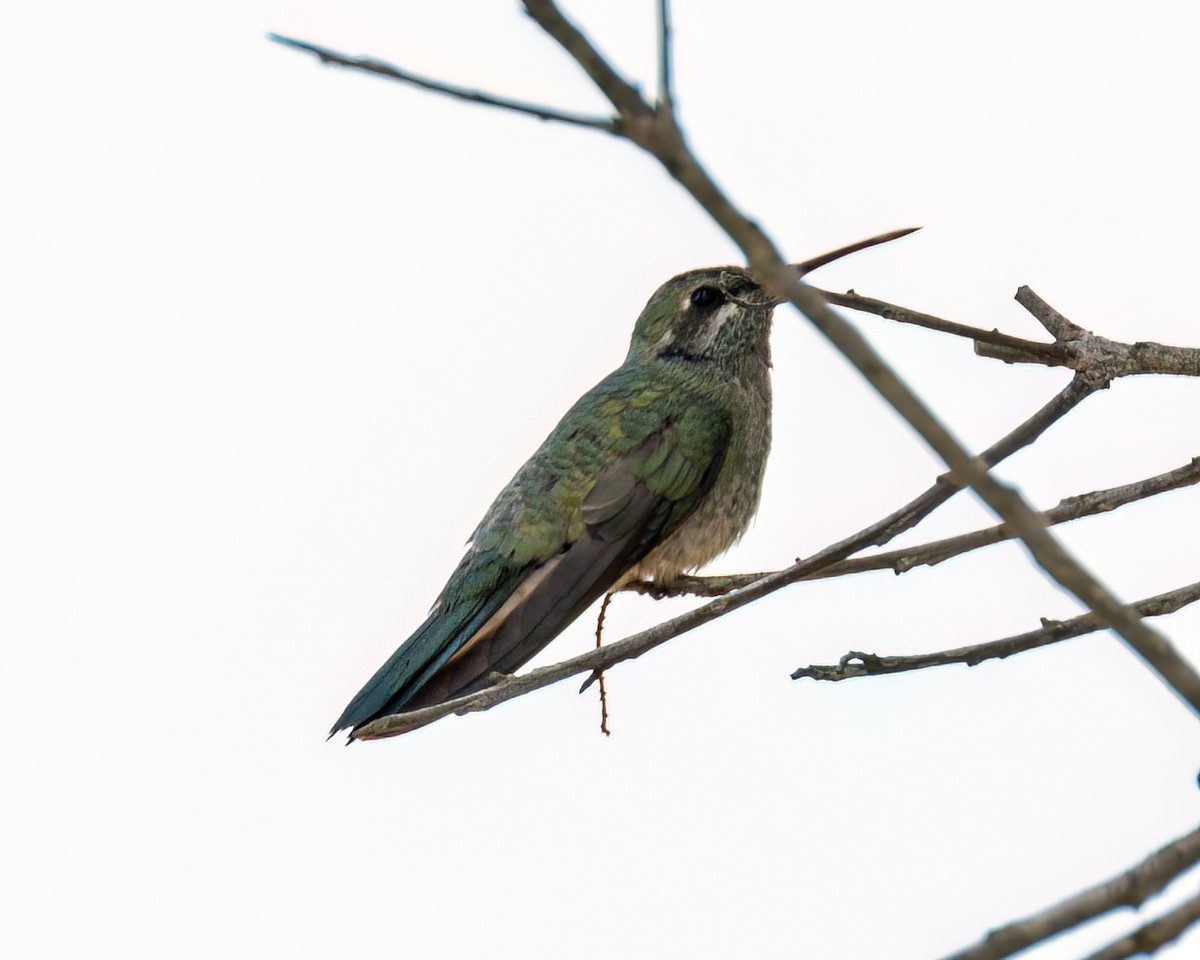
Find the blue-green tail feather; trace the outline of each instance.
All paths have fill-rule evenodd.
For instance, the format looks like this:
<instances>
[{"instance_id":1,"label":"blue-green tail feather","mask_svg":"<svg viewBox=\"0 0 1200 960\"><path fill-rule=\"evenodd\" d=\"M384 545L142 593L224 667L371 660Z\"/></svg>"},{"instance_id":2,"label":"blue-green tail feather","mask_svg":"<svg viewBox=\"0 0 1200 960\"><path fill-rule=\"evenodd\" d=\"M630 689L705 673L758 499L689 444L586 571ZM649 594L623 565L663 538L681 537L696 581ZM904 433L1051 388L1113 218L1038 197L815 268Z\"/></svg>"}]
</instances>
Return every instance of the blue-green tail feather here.
<instances>
[{"instance_id":1,"label":"blue-green tail feather","mask_svg":"<svg viewBox=\"0 0 1200 960\"><path fill-rule=\"evenodd\" d=\"M379 717L398 712L432 675L502 606L519 582L519 578L513 577L475 602L448 604L443 600L411 637L400 646L376 672L350 702L330 731L331 737L341 730L359 727Z\"/></svg>"}]
</instances>

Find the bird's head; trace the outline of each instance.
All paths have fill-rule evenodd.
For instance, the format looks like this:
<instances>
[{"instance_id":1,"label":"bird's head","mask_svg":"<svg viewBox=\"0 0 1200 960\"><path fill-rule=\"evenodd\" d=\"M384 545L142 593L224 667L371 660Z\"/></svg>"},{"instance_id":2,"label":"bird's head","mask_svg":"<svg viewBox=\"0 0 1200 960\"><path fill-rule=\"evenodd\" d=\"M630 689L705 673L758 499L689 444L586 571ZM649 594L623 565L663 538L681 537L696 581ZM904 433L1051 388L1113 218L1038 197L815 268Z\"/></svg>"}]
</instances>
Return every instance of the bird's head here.
<instances>
[{"instance_id":1,"label":"bird's head","mask_svg":"<svg viewBox=\"0 0 1200 960\"><path fill-rule=\"evenodd\" d=\"M764 289L747 270L736 265L687 271L664 283L652 296L636 322L626 362L643 363L659 358L698 361L729 362L753 355L769 358L768 336L774 308L780 301ZM919 228L910 228L870 238L793 265L799 277L848 254L904 236Z\"/></svg>"},{"instance_id":2,"label":"bird's head","mask_svg":"<svg viewBox=\"0 0 1200 960\"><path fill-rule=\"evenodd\" d=\"M698 361L714 361L765 348L775 301L757 284L746 270L733 266L691 270L666 282L655 292L637 320L626 362L648 362L656 358Z\"/></svg>"}]
</instances>

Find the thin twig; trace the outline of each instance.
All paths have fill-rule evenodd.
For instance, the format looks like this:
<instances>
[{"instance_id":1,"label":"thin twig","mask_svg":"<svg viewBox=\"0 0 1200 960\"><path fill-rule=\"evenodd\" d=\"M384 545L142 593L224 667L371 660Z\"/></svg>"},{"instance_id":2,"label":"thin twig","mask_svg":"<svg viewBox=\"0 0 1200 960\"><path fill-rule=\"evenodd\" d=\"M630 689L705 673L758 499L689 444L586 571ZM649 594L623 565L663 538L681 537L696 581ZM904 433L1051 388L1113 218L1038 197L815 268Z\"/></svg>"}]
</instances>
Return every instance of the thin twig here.
<instances>
[{"instance_id":1,"label":"thin twig","mask_svg":"<svg viewBox=\"0 0 1200 960\"><path fill-rule=\"evenodd\" d=\"M536 22L571 55L618 111L616 131L658 159L670 175L681 184L743 251L750 265L775 292L784 292L794 273L784 265L777 251L764 232L740 213L687 147L673 113L655 111L644 101L636 87L628 83L604 59L581 32L564 17L552 0L525 0L524 7ZM764 264L777 267L774 275L759 269Z\"/></svg>"},{"instance_id":2,"label":"thin twig","mask_svg":"<svg viewBox=\"0 0 1200 960\"><path fill-rule=\"evenodd\" d=\"M991 931L981 943L947 957L943 960L1000 960L1075 926L1123 906L1138 907L1183 872L1200 861L1200 828L1160 849L1129 870L1105 882L1088 889L1040 913Z\"/></svg>"},{"instance_id":3,"label":"thin twig","mask_svg":"<svg viewBox=\"0 0 1200 960\"><path fill-rule=\"evenodd\" d=\"M547 0L527 0L524 4L526 11L540 27L552 36L576 61L619 114L618 124L633 117L652 119L655 113L645 102L637 88L623 78L607 60L591 43L588 38L560 13L554 3ZM623 136L629 133L622 129Z\"/></svg>"},{"instance_id":4,"label":"thin twig","mask_svg":"<svg viewBox=\"0 0 1200 960\"><path fill-rule=\"evenodd\" d=\"M1071 321L1039 297L1027 286L1021 286L1014 298L1028 310L1031 314L1057 342L1078 340L1089 331Z\"/></svg>"},{"instance_id":5,"label":"thin twig","mask_svg":"<svg viewBox=\"0 0 1200 960\"><path fill-rule=\"evenodd\" d=\"M669 0L659 0L657 21L659 54L658 59L659 80L658 89L658 106L661 111L670 112L674 109L672 52L672 33Z\"/></svg>"},{"instance_id":6,"label":"thin twig","mask_svg":"<svg viewBox=\"0 0 1200 960\"><path fill-rule=\"evenodd\" d=\"M276 43L316 55L321 62L367 72L412 85L428 91L456 99L531 116L544 121L552 121L597 129L610 133L614 132L613 120L603 117L572 113L524 101L499 96L423 77L372 57L352 57L318 45L268 32L267 38Z\"/></svg>"},{"instance_id":7,"label":"thin twig","mask_svg":"<svg viewBox=\"0 0 1200 960\"><path fill-rule=\"evenodd\" d=\"M607 724L608 718L605 678L602 671L598 678L598 687L601 712L600 730L606 736L612 736ZM599 650L602 646L603 627L607 610L614 596L613 592L607 592L603 598L597 618L597 623L595 633L595 649Z\"/></svg>"},{"instance_id":8,"label":"thin twig","mask_svg":"<svg viewBox=\"0 0 1200 960\"><path fill-rule=\"evenodd\" d=\"M1021 356L1049 366L1065 366L1066 348L1058 343L1042 343L945 319L880 300L863 296L851 290L844 294L821 290L817 290L828 302L896 322L913 325L973 340L978 344L988 344L1003 348Z\"/></svg>"},{"instance_id":9,"label":"thin twig","mask_svg":"<svg viewBox=\"0 0 1200 960\"><path fill-rule=\"evenodd\" d=\"M815 665L799 668L791 674L792 680L805 678L833 682L862 677L907 672L959 663L974 666L991 659L1003 659L1018 653L1103 630L1106 626L1093 611L1064 621L1042 620L1042 627L1036 630L993 641L959 647L934 653L902 656L882 656L855 650L844 655L837 664ZM1140 617L1152 617L1170 614L1200 599L1200 581L1189 585L1136 602L1130 606Z\"/></svg>"},{"instance_id":10,"label":"thin twig","mask_svg":"<svg viewBox=\"0 0 1200 960\"><path fill-rule=\"evenodd\" d=\"M1132 957L1149 956L1180 937L1189 927L1200 922L1200 895L1197 895L1085 958L1083 960L1125 960Z\"/></svg>"}]
</instances>

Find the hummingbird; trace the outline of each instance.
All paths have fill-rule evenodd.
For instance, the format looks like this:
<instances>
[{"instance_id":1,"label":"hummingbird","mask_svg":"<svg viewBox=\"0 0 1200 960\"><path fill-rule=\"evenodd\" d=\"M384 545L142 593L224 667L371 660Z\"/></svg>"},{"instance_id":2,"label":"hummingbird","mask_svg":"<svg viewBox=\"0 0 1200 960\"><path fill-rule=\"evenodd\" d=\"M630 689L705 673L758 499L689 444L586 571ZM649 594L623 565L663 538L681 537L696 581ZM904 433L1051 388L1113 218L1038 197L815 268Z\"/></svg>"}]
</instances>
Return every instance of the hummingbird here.
<instances>
[{"instance_id":1,"label":"hummingbird","mask_svg":"<svg viewBox=\"0 0 1200 960\"><path fill-rule=\"evenodd\" d=\"M638 579L662 585L713 560L742 538L757 509L771 439L770 326L778 300L740 266L722 266L688 271L667 281L654 293L636 321L625 362L576 402L495 499L469 541L466 553L423 622L354 696L330 731L355 730L379 717L429 706L486 687L493 673L511 674L537 654L600 597ZM793 265L799 277L845 255L910 234L912 228L877 236Z\"/></svg>"}]
</instances>

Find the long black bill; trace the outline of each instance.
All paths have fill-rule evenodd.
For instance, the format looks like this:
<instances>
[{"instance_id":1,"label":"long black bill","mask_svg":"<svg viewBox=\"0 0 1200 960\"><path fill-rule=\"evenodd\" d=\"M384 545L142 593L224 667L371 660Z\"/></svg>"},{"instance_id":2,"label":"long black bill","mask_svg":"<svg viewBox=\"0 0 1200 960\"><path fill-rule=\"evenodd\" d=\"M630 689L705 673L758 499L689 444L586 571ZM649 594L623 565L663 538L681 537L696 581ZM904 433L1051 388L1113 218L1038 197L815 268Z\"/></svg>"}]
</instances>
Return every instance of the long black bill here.
<instances>
[{"instance_id":1,"label":"long black bill","mask_svg":"<svg viewBox=\"0 0 1200 960\"><path fill-rule=\"evenodd\" d=\"M914 227L893 231L845 246L804 261L792 265L801 277L818 268L855 252L895 240L916 232L921 227Z\"/></svg>"}]
</instances>

